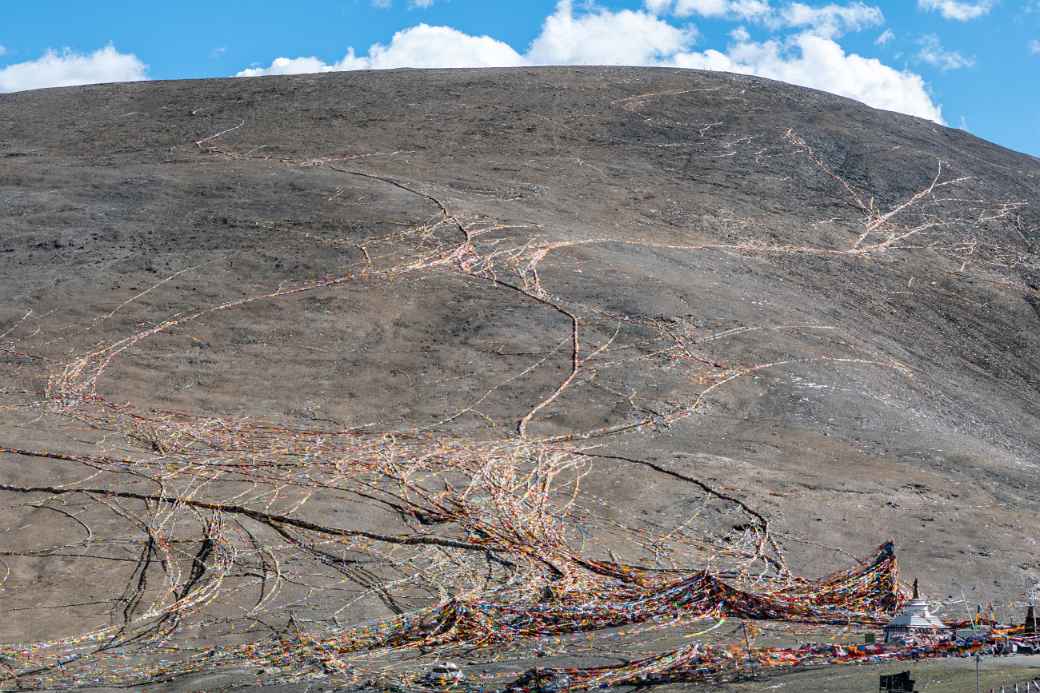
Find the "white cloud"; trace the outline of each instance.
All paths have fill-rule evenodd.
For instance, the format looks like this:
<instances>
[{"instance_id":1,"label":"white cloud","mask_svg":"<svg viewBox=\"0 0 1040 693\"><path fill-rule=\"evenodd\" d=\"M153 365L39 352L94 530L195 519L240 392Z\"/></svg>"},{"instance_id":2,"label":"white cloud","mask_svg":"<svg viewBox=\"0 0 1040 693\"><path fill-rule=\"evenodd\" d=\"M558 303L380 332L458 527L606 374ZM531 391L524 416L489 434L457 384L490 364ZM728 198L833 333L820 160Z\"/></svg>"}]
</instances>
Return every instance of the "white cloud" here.
<instances>
[{"instance_id":1,"label":"white cloud","mask_svg":"<svg viewBox=\"0 0 1040 693\"><path fill-rule=\"evenodd\" d=\"M918 7L925 10L939 12L943 18L960 21L969 21L988 14L995 4L995 0L978 0L974 1L960 0L918 0Z\"/></svg>"},{"instance_id":2,"label":"white cloud","mask_svg":"<svg viewBox=\"0 0 1040 693\"><path fill-rule=\"evenodd\" d=\"M975 59L964 56L957 52L944 49L938 36L933 33L922 37L918 42L921 46L917 54L917 59L945 71L975 66Z\"/></svg>"},{"instance_id":3,"label":"white cloud","mask_svg":"<svg viewBox=\"0 0 1040 693\"><path fill-rule=\"evenodd\" d=\"M843 5L830 4L820 7L813 7L800 2L793 2L780 11L774 23L780 26L796 28L806 27L812 29L815 34L833 37L849 31L856 31L884 24L884 15L879 8L859 2Z\"/></svg>"},{"instance_id":4,"label":"white cloud","mask_svg":"<svg viewBox=\"0 0 1040 693\"><path fill-rule=\"evenodd\" d=\"M613 12L597 9L576 16L570 0L560 0L554 13L545 20L541 33L532 43L526 57L529 63L542 65L557 64L650 65L691 46L696 36L693 28L679 28L649 13L629 11Z\"/></svg>"},{"instance_id":5,"label":"white cloud","mask_svg":"<svg viewBox=\"0 0 1040 693\"><path fill-rule=\"evenodd\" d=\"M774 29L791 28L804 30L809 29L820 35L834 36L849 31L855 31L885 23L881 9L858 0L845 5L833 3L817 7L803 2L789 2L782 7L774 7L769 0L645 0L645 5L649 11L658 14L671 13L678 17L698 16L707 18L757 22Z\"/></svg>"},{"instance_id":6,"label":"white cloud","mask_svg":"<svg viewBox=\"0 0 1040 693\"><path fill-rule=\"evenodd\" d=\"M1040 55L1040 40L1032 40L1029 44L1029 49L1032 54L1036 55Z\"/></svg>"},{"instance_id":7,"label":"white cloud","mask_svg":"<svg viewBox=\"0 0 1040 693\"><path fill-rule=\"evenodd\" d=\"M747 20L765 17L771 13L772 9L768 0L676 0L672 11L678 16L683 17L694 15L719 18L723 17Z\"/></svg>"},{"instance_id":8,"label":"white cloud","mask_svg":"<svg viewBox=\"0 0 1040 693\"><path fill-rule=\"evenodd\" d=\"M593 10L576 14L570 0L560 0L554 13L545 20L542 30L525 55L521 55L507 44L487 36L474 37L448 27L436 27L423 24L395 33L389 45L375 44L370 47L366 56L357 56L352 48L341 61L328 64L314 57L278 58L268 67L243 70L236 76L251 76L362 69L379 69L401 67L477 67L568 64L652 65L690 47L695 39L695 30L677 27L647 12Z\"/></svg>"},{"instance_id":9,"label":"white cloud","mask_svg":"<svg viewBox=\"0 0 1040 693\"><path fill-rule=\"evenodd\" d=\"M692 47L696 36L693 27L675 25L655 13L679 7L673 0L647 0L646 11L610 11L598 8L575 10L570 0L560 0L525 54L520 54L507 44L487 36L473 37L451 28L420 25L396 33L389 45L374 44L365 55L356 55L352 48L341 61L329 64L315 57L277 58L270 66L241 71L240 76L397 67L464 67L575 64L655 65L716 70L756 75L839 94L881 108L943 122L940 107L933 102L920 75L895 69L874 59L847 52L820 26L862 27L882 20L865 5L826 6L811 12L793 8L784 20L790 26L801 26L803 31L785 41L773 40L757 43L742 26L730 34L734 42L723 52L716 50L695 51ZM731 8L731 0L698 0L701 10L713 10L708 4L719 1Z\"/></svg>"},{"instance_id":10,"label":"white cloud","mask_svg":"<svg viewBox=\"0 0 1040 693\"><path fill-rule=\"evenodd\" d=\"M237 77L251 77L267 75L281 75L304 74L355 69L362 69L353 66L351 61L357 60L351 50L342 62L327 64L317 57L304 57L292 58L278 57L266 68L249 68L236 73Z\"/></svg>"},{"instance_id":11,"label":"white cloud","mask_svg":"<svg viewBox=\"0 0 1040 693\"><path fill-rule=\"evenodd\" d=\"M68 49L61 52L49 50L38 59L9 65L0 69L0 92L9 92L41 88L113 82L139 81L146 79L147 66L134 55L120 53L111 44L88 55L76 53Z\"/></svg>"},{"instance_id":12,"label":"white cloud","mask_svg":"<svg viewBox=\"0 0 1040 693\"><path fill-rule=\"evenodd\" d=\"M878 36L874 41L875 45L882 46L886 45L895 39L895 33L890 29L886 29L883 33Z\"/></svg>"},{"instance_id":13,"label":"white cloud","mask_svg":"<svg viewBox=\"0 0 1040 693\"><path fill-rule=\"evenodd\" d=\"M943 123L941 108L933 102L921 77L911 72L897 70L883 64L879 60L846 53L842 47L832 39L803 32L784 44L773 39L762 43L748 42L734 44L724 53L715 50L677 55L675 61L676 66L751 74L830 92L858 100L874 107L901 112Z\"/></svg>"},{"instance_id":14,"label":"white cloud","mask_svg":"<svg viewBox=\"0 0 1040 693\"><path fill-rule=\"evenodd\" d=\"M510 45L487 36L472 36L448 27L438 27L422 24L395 34L388 47L376 43L370 47L367 58L354 58L352 51L348 52L347 61L350 68L380 69L403 67L474 67L513 66L524 64L521 57Z\"/></svg>"},{"instance_id":15,"label":"white cloud","mask_svg":"<svg viewBox=\"0 0 1040 693\"><path fill-rule=\"evenodd\" d=\"M645 5L648 10L655 14L663 14L669 11L673 4L673 0L645 0Z\"/></svg>"},{"instance_id":16,"label":"white cloud","mask_svg":"<svg viewBox=\"0 0 1040 693\"><path fill-rule=\"evenodd\" d=\"M740 26L730 32L730 37L737 42L748 42L750 39L750 34L744 26Z\"/></svg>"},{"instance_id":17,"label":"white cloud","mask_svg":"<svg viewBox=\"0 0 1040 693\"><path fill-rule=\"evenodd\" d=\"M680 17L700 16L710 18L723 18L733 20L751 20L762 19L770 15L773 11L769 0L645 0L644 4L650 12L661 15L670 13Z\"/></svg>"},{"instance_id":18,"label":"white cloud","mask_svg":"<svg viewBox=\"0 0 1040 693\"><path fill-rule=\"evenodd\" d=\"M730 13L731 0L678 0L675 2L664 3L663 11L672 12L680 16L689 16L695 14L707 17L723 17ZM655 3L659 6L663 3Z\"/></svg>"},{"instance_id":19,"label":"white cloud","mask_svg":"<svg viewBox=\"0 0 1040 693\"><path fill-rule=\"evenodd\" d=\"M5 46L1 45L0 46L0 56L6 55L7 51L7 50Z\"/></svg>"},{"instance_id":20,"label":"white cloud","mask_svg":"<svg viewBox=\"0 0 1040 693\"><path fill-rule=\"evenodd\" d=\"M386 69L404 67L429 68L518 66L526 64L524 58L507 44L487 36L470 36L449 27L438 27L421 24L394 34L389 45L372 44L366 56L357 56L351 47L341 61L329 64L315 57L278 58L268 67L242 70L236 76L281 75L363 69Z\"/></svg>"}]
</instances>

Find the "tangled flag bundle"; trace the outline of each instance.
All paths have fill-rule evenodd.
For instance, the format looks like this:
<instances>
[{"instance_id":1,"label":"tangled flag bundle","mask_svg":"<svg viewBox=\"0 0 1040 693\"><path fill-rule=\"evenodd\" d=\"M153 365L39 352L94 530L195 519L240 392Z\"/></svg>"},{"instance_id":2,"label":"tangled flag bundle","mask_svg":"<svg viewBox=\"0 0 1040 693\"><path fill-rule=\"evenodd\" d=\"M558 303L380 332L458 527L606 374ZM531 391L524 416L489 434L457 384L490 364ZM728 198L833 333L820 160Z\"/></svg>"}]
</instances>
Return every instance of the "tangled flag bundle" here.
<instances>
[{"instance_id":1,"label":"tangled flag bundle","mask_svg":"<svg viewBox=\"0 0 1040 693\"><path fill-rule=\"evenodd\" d=\"M706 570L676 582L656 584L644 572L639 582L619 580L606 583L601 592L572 603L543 602L529 605L483 601L468 602L453 600L420 615L397 619L346 633L326 645L337 645L343 653L378 646L426 646L462 643L480 645L519 639L600 630L664 619L736 618L826 624L877 624L906 600L898 588L898 568L891 544L884 545L876 559L861 569L839 573L817 581L799 581L769 593L755 594L734 588Z\"/></svg>"},{"instance_id":2,"label":"tangled flag bundle","mask_svg":"<svg viewBox=\"0 0 1040 693\"><path fill-rule=\"evenodd\" d=\"M709 619L720 623L728 618L814 624L879 626L907 602L907 596L898 583L898 567L892 543L884 544L873 560L858 568L833 574L819 580L794 579L769 591L755 593L735 588L707 570L673 582L653 572L605 562L596 562L598 571L618 576L602 583L603 590L582 600L546 601L527 605L453 599L437 607L346 631L324 639L282 639L267 648L251 645L245 650L220 656L286 666L319 661L325 669L349 671L347 656L384 649L431 649L455 645L478 646L604 630L649 622L670 623ZM738 645L721 646L698 643L614 666L579 668L538 668L527 672L501 689L512 693L550 693L620 686L715 680L738 677L752 671L777 670L815 664L844 664L892 659L966 656L1006 640L1040 647L1040 639L1011 628L967 641L943 640L925 641L911 646L810 644L795 648L744 648ZM489 690L492 686L479 684L473 690ZM421 689L422 678L411 683Z\"/></svg>"},{"instance_id":3,"label":"tangled flag bundle","mask_svg":"<svg viewBox=\"0 0 1040 693\"><path fill-rule=\"evenodd\" d=\"M278 640L265 647L252 644L238 651L210 652L202 659L206 666L247 658L261 665L295 668L308 662L319 662L324 670L350 671L349 655L388 649L429 649L457 645L474 647L575 633L599 631L650 622L669 623L733 618L820 624L850 624L877 625L905 602L906 596L898 585L898 566L891 542L881 547L875 559L858 568L834 574L819 580L791 579L767 592L754 593L734 588L719 577L704 570L686 578L671 581L654 572L603 562L596 563L597 570L618 576L600 581L601 590L579 599L572 596L523 605L511 602L452 599L437 607L348 630L320 640L304 637ZM696 645L608 669L537 670L526 674L510 686L517 690L579 690L590 685L667 678L703 678L706 673L721 673L736 661L730 648L715 648ZM768 655L784 666L798 662L799 656L776 649ZM801 658L822 656L821 651L807 650Z\"/></svg>"}]
</instances>

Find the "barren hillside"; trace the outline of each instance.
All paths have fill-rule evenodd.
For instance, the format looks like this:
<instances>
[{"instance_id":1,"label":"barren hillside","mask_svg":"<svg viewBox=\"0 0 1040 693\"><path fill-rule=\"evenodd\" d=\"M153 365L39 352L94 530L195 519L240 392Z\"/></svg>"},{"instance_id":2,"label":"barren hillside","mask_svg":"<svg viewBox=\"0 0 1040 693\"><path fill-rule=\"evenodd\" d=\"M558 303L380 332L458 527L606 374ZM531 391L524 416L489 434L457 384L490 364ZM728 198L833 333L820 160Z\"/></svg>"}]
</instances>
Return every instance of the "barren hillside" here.
<instances>
[{"instance_id":1,"label":"barren hillside","mask_svg":"<svg viewBox=\"0 0 1040 693\"><path fill-rule=\"evenodd\" d=\"M556 69L405 71L97 86L0 95L0 669L0 689L93 686L370 685L416 689L433 661L456 661L477 690L502 689L534 665L613 666L680 650L706 628L705 642L745 643L739 623L754 621L761 644L812 639L797 628L877 623L901 594L881 545L892 540L903 581L917 578L953 619L989 601L1010 618L1040 575L1040 256L1040 162L942 126L820 93L750 77L665 69ZM705 602L696 620L646 608L674 580L715 580L742 595L786 595L784 618L760 619L761 605L728 615ZM811 578L859 570L833 590Z\"/></svg>"}]
</instances>

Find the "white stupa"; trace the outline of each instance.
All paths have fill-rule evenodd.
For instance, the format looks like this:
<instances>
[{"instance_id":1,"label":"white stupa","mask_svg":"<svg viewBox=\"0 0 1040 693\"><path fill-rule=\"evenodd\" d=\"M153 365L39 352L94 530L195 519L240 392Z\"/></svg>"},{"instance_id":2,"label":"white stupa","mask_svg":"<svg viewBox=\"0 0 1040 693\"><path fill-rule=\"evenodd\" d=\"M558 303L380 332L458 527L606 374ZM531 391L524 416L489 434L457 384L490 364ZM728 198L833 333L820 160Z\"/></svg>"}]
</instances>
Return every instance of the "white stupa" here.
<instances>
[{"instance_id":1,"label":"white stupa","mask_svg":"<svg viewBox=\"0 0 1040 693\"><path fill-rule=\"evenodd\" d=\"M914 581L913 599L884 627L885 643L895 640L899 640L914 634L938 634L948 628L938 617L931 614L927 600L920 598L917 580Z\"/></svg>"}]
</instances>

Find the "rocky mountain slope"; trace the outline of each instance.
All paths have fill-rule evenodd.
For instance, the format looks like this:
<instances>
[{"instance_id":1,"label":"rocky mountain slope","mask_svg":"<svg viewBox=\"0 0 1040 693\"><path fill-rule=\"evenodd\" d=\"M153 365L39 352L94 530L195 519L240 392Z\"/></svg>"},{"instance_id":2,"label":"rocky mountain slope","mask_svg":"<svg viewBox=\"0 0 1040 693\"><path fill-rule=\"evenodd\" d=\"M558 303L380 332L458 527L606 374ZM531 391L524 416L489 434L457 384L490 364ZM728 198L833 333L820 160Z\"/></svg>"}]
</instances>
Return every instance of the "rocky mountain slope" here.
<instances>
[{"instance_id":1,"label":"rocky mountain slope","mask_svg":"<svg viewBox=\"0 0 1040 693\"><path fill-rule=\"evenodd\" d=\"M404 71L97 86L0 95L0 506L2 687L146 683L180 671L227 670L218 683L365 680L426 666L389 657L345 672L326 657L223 660L212 652L276 638L319 641L329 632L475 594L532 604L543 595L602 588L582 560L685 573L706 569L749 583L844 570L891 539L903 572L958 616L990 601L1010 615L1040 577L1037 512L1040 487L1040 162L954 130L832 96L751 77L666 69L555 69ZM555 644L550 655L616 657L631 640L651 651L652 632L595 645ZM482 675L524 670L519 654ZM177 663L214 656L212 667Z\"/></svg>"}]
</instances>

